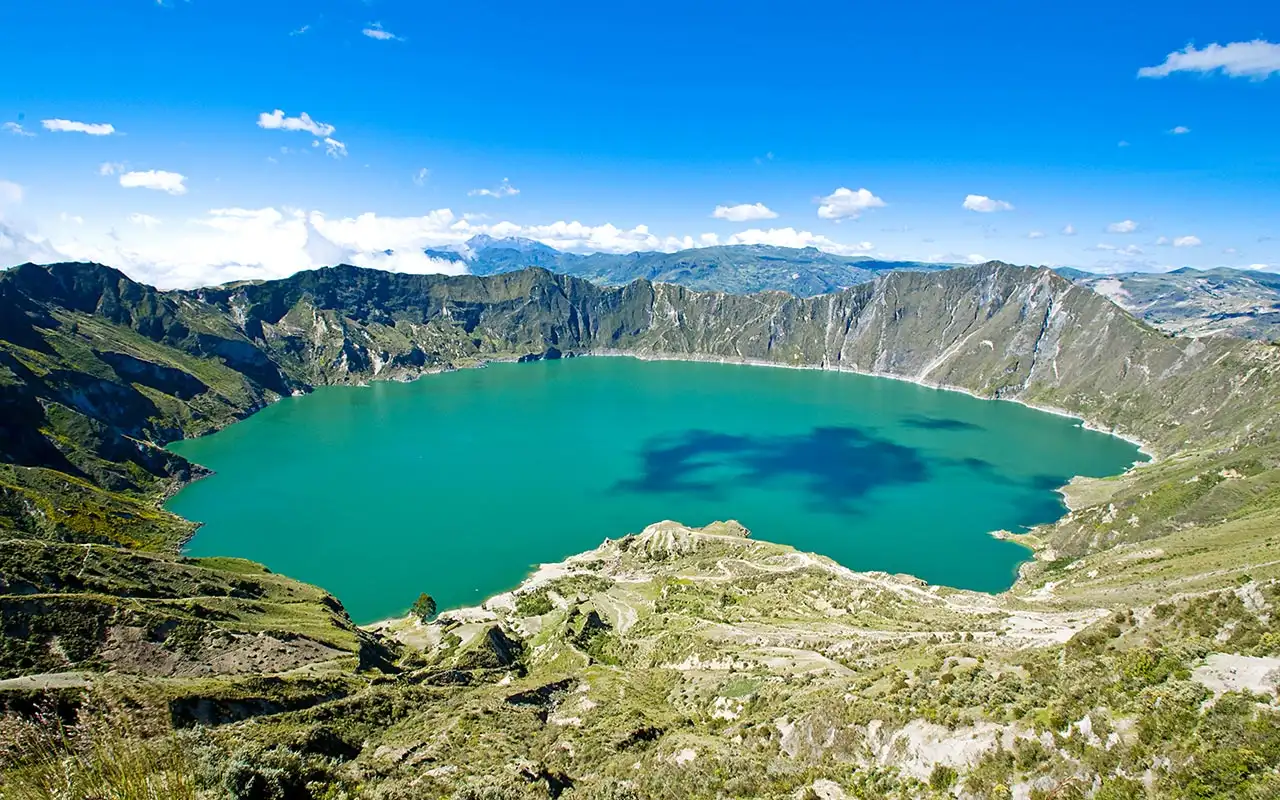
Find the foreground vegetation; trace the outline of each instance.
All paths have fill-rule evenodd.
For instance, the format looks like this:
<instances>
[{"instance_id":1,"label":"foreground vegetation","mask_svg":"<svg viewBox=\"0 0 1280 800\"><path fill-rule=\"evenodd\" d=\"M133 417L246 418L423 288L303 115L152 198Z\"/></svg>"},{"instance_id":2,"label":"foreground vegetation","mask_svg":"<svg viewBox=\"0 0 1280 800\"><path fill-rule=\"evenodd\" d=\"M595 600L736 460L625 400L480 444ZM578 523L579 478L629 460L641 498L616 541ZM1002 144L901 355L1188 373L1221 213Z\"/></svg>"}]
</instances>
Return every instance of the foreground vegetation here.
<instances>
[{"instance_id":1,"label":"foreground vegetation","mask_svg":"<svg viewBox=\"0 0 1280 800\"><path fill-rule=\"evenodd\" d=\"M705 295L642 283L610 291L536 270L483 279L400 276L340 267L276 282L163 294L93 265L15 268L0 283L0 710L0 797L477 798L652 798L683 797L1260 798L1280 795L1280 622L1280 348L1225 339L1174 340L1050 273L995 265L929 274L898 274L824 298ZM1012 591L996 597L937 587L903 576L851 572L823 558L752 539L732 522L697 531L667 522L542 570L513 593L436 617L427 597L412 616L369 632L354 627L335 598L239 559L184 559L177 552L193 526L158 509L162 497L202 472L159 445L228 424L280 396L319 384L406 377L494 358L543 357L608 350L660 357L747 359L884 373L1067 410L1147 442L1159 459L1112 479L1075 481L1065 489L1072 513L1023 537L1037 553Z\"/></svg>"}]
</instances>

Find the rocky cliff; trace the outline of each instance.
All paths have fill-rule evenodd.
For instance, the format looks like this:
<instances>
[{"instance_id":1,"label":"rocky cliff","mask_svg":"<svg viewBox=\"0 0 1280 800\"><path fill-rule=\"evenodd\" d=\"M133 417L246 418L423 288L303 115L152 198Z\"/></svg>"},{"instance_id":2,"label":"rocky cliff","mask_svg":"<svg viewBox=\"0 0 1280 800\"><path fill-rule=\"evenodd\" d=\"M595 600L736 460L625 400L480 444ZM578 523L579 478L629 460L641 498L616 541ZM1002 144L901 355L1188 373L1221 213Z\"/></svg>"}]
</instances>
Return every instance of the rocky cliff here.
<instances>
[{"instance_id":1,"label":"rocky cliff","mask_svg":"<svg viewBox=\"0 0 1280 800\"><path fill-rule=\"evenodd\" d=\"M1280 715L1242 701L1219 707L1203 700L1245 686L1210 669L1214 663L1263 668L1280 654L1274 618L1280 523L1280 348L1227 338L1177 339L1148 326L1097 294L1049 272L997 263L937 272L894 272L827 296L729 295L640 280L614 289L536 269L483 277L416 276L336 266L277 281L162 293L97 264L22 265L0 275L0 684L7 708L23 709L27 694L105 685L139 709L164 709L164 726L224 725L229 734L198 742L242 766L254 781L330 782L330 792L379 785L387 798L427 791L471 797L498 774L506 796L650 797L664 784L695 796L738 776L742 797L847 791L864 795L1008 797L1008 792L1148 791L1210 785L1208 796L1266 796L1280 752ZM1014 590L998 599L926 586L906 577L860 576L820 559L745 539L731 526L700 532L666 524L572 560L508 596L426 627L410 620L378 634L354 629L336 599L242 561L182 558L175 552L191 525L156 508L160 497L199 471L161 445L227 425L283 395L320 385L398 379L495 360L601 354L728 360L871 372L1059 409L1146 442L1161 459L1116 478L1066 486L1072 513L1024 538L1038 553ZM1262 756L1219 766L1197 743L1208 734ZM953 759L959 729L973 745Z\"/></svg>"}]
</instances>

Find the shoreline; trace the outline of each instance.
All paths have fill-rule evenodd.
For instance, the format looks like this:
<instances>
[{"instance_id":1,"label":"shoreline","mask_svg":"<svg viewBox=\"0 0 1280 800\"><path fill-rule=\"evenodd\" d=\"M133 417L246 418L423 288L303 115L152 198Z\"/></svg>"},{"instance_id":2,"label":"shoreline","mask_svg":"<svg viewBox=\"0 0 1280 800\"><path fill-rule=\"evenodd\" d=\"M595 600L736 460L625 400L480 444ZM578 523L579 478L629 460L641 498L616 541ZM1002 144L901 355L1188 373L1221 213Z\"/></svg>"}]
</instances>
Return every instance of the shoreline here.
<instances>
[{"instance_id":1,"label":"shoreline","mask_svg":"<svg viewBox=\"0 0 1280 800\"><path fill-rule=\"evenodd\" d=\"M884 378L912 384L925 388L961 393L980 400L1010 402L1035 410L1079 421L1084 429L1113 436L1135 446L1149 461L1135 462L1134 466L1157 463L1159 455L1145 442L1134 435L1103 427L1074 412L1054 406L1040 405L1017 398L985 396L966 388L893 373L864 370L836 365L790 364L744 357L734 358L722 356L672 355L646 352L642 353L605 349L578 354L573 357L630 357L645 361L682 361L702 363L718 363L731 365L817 371L850 374L876 378Z\"/></svg>"},{"instance_id":2,"label":"shoreline","mask_svg":"<svg viewBox=\"0 0 1280 800\"><path fill-rule=\"evenodd\" d=\"M567 351L561 354L562 359L592 357L622 357L645 361L670 361L832 372L895 380L938 391L958 392L979 400L1012 402L1030 409L1078 421L1084 429L1113 436L1135 446L1147 461L1136 460L1124 471L1112 477L1127 475L1138 467L1156 463L1159 457L1145 442L1133 435L1100 426L1080 415L1061 408L1039 405L1016 398L983 396L969 389L899 374L861 370L840 365L818 364L791 364L744 357L710 356L692 353L672 354L603 348L582 352ZM370 376L360 381L321 385L368 388L373 381L415 382L425 377L469 369L479 369L494 364L544 360L545 352L483 358L461 364L436 365L412 374L401 373L384 377ZM1025 578L1027 568L1047 546L1041 542L1033 543L1020 540L1032 534L1033 528L1021 533L1006 531L988 531L988 536L1017 545L1030 551L1030 557L1018 565L1013 582L1007 589L988 595L995 598L1011 594ZM172 483L157 506L168 513L164 507L168 500L195 481L211 476L215 472L196 464L206 472L189 480ZM1068 502L1066 488L1072 481L1083 476L1073 476L1068 482L1054 490L1067 512L1057 519L1037 526L1055 525L1075 511ZM195 526L190 535L177 545L176 552L180 555L204 524L173 515ZM492 596L513 592L545 567L558 566L562 561L549 564L538 564L517 586ZM370 629L405 619L404 615L357 626L363 629ZM281 395L231 422L238 422L285 398ZM303 397L320 387L312 385L305 391L295 391L290 397ZM201 435L209 435L225 428L220 428Z\"/></svg>"}]
</instances>

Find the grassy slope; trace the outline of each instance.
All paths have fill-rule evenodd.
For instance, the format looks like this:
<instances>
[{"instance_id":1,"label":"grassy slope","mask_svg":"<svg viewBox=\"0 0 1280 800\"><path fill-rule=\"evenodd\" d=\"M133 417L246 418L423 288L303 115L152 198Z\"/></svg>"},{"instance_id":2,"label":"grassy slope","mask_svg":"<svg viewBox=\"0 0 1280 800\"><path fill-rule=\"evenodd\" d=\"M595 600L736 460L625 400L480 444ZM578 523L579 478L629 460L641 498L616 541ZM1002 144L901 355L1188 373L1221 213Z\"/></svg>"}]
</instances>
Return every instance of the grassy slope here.
<instances>
[{"instance_id":1,"label":"grassy slope","mask_svg":"<svg viewBox=\"0 0 1280 800\"><path fill-rule=\"evenodd\" d=\"M998 725L1008 747L954 765L975 796L994 797L1018 782L1048 789L1160 765L1150 784L1163 796L1244 796L1274 788L1275 716L1249 705L1200 706L1205 690L1187 677L1208 652L1275 656L1280 640L1271 624L1277 541L1277 349L1222 340L1194 343L1168 338L1086 291L1048 275L999 266L929 275L897 275L825 298L705 295L643 284L608 291L531 271L483 281L335 270L301 275L293 281L156 297L129 287L95 301L43 309L43 324L5 337L0 387L36 387L39 404L23 408L53 451L23 441L5 451L45 459L0 474L0 523L13 530L14 557L0 570L6 625L38 623L29 604L49 601L47 647L7 656L20 669L100 665L108 630L137 630L171 651L187 648L205 660L225 656L229 637L286 629L348 653L361 646L340 608L320 593L239 563L177 560L170 549L190 529L152 505L185 465L131 455L157 441L226 424L293 386L412 375L433 367L557 350L625 349L644 354L833 365L933 382L1074 411L1150 442L1162 459L1116 478L1070 488L1075 512L1031 535L1042 550L1013 593L998 602L948 590L924 593L912 582L857 578L771 545L718 537L705 547L584 566L596 578L558 591L539 590L493 620L518 644L513 655L468 621L403 630L402 678L318 688L291 672L266 689L236 676L147 683L143 697L212 694L229 707L298 693L310 708L231 728L216 748L250 750L270 762L273 743L302 741L322 730L369 747L342 768L296 744L290 752L333 781L382 785L389 796L504 776L512 796L545 796L562 775L576 781L585 795L652 796L662 784L694 797L728 783L740 794L783 795L825 776L864 796L923 794L933 767L867 727L876 719L887 734L913 719L955 727ZM561 712L509 698L565 679L592 702ZM106 393L133 446L122 462L95 399L102 383L129 388ZM1252 756L1219 765L1205 746L1235 736ZM124 376L102 353L122 353L166 369ZM277 365L275 375L241 347L251 341ZM1087 714L1099 742L1065 727ZM132 554L79 542L150 548L156 555ZM695 652L713 667L672 670ZM1111 777L1119 796L1143 796L1130 783ZM1104 746L1109 728L1121 732L1121 749ZM186 375L207 388L192 395Z\"/></svg>"}]
</instances>

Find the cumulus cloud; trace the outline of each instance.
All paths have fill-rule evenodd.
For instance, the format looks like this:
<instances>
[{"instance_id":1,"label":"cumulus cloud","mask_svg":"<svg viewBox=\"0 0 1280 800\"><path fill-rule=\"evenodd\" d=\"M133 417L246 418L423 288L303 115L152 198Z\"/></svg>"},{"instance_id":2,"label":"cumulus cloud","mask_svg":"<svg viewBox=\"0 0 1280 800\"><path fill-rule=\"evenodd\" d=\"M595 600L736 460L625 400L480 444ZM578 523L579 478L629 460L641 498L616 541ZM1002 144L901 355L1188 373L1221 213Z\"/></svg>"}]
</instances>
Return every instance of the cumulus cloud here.
<instances>
[{"instance_id":1,"label":"cumulus cloud","mask_svg":"<svg viewBox=\"0 0 1280 800\"><path fill-rule=\"evenodd\" d=\"M1173 247L1194 247L1199 246L1203 243L1197 236L1191 235L1177 237L1173 241Z\"/></svg>"},{"instance_id":2,"label":"cumulus cloud","mask_svg":"<svg viewBox=\"0 0 1280 800\"><path fill-rule=\"evenodd\" d=\"M1111 252L1122 255L1132 256L1141 255L1145 252L1139 246L1131 244L1123 247L1120 247L1105 243L1099 243L1090 249L1098 251Z\"/></svg>"},{"instance_id":3,"label":"cumulus cloud","mask_svg":"<svg viewBox=\"0 0 1280 800\"><path fill-rule=\"evenodd\" d=\"M1073 225L1068 224L1061 230L1061 234L1067 236L1075 236L1077 232Z\"/></svg>"},{"instance_id":4,"label":"cumulus cloud","mask_svg":"<svg viewBox=\"0 0 1280 800\"><path fill-rule=\"evenodd\" d=\"M382 41L403 41L401 38L384 29L380 22L373 22L362 30L363 35L369 38Z\"/></svg>"},{"instance_id":5,"label":"cumulus cloud","mask_svg":"<svg viewBox=\"0 0 1280 800\"><path fill-rule=\"evenodd\" d=\"M53 247L41 237L24 232L6 223L0 215L0 268L27 262L52 263L65 260L65 256Z\"/></svg>"},{"instance_id":6,"label":"cumulus cloud","mask_svg":"<svg viewBox=\"0 0 1280 800\"><path fill-rule=\"evenodd\" d=\"M34 132L28 131L19 123L11 121L0 124L0 128L8 133L15 135L27 137L32 137L36 135Z\"/></svg>"},{"instance_id":7,"label":"cumulus cloud","mask_svg":"<svg viewBox=\"0 0 1280 800\"><path fill-rule=\"evenodd\" d=\"M76 132L94 136L112 135L115 131L114 126L108 123L88 123L56 118L43 120L42 124L45 129L54 132Z\"/></svg>"},{"instance_id":8,"label":"cumulus cloud","mask_svg":"<svg viewBox=\"0 0 1280 800\"><path fill-rule=\"evenodd\" d=\"M762 203L758 202L753 204L742 204L731 206L718 205L711 216L715 218L735 222L743 222L777 218L778 214Z\"/></svg>"},{"instance_id":9,"label":"cumulus cloud","mask_svg":"<svg viewBox=\"0 0 1280 800\"><path fill-rule=\"evenodd\" d=\"M985 263L990 260L984 255L979 253L963 254L951 252L952 253L934 254L922 260L929 263L950 264L978 264Z\"/></svg>"},{"instance_id":10,"label":"cumulus cloud","mask_svg":"<svg viewBox=\"0 0 1280 800\"><path fill-rule=\"evenodd\" d=\"M1169 53L1162 64L1141 68L1138 72L1138 77L1149 78L1164 78L1176 72L1189 72L1210 73L1218 71L1231 77L1246 77L1256 80L1262 80L1280 71L1280 45L1260 39L1247 42L1235 42L1224 45L1213 43L1200 50L1190 44L1183 50Z\"/></svg>"},{"instance_id":11,"label":"cumulus cloud","mask_svg":"<svg viewBox=\"0 0 1280 800\"><path fill-rule=\"evenodd\" d=\"M161 220L153 216L142 213L131 213L128 217L128 222L148 228L152 228L161 224Z\"/></svg>"},{"instance_id":12,"label":"cumulus cloud","mask_svg":"<svg viewBox=\"0 0 1280 800\"><path fill-rule=\"evenodd\" d=\"M336 130L334 126L314 120L306 112L302 112L298 117L287 117L283 110L277 109L270 113L261 113L256 124L262 128L270 130L304 131L320 138L330 137Z\"/></svg>"},{"instance_id":13,"label":"cumulus cloud","mask_svg":"<svg viewBox=\"0 0 1280 800\"><path fill-rule=\"evenodd\" d=\"M0 253L6 260L91 260L116 266L138 279L166 288L211 285L234 280L279 278L302 270L342 263L397 271L457 273L466 270L465 262L431 258L422 250L461 246L472 237L482 233L498 238L517 236L535 240L564 251L626 253L640 251L670 252L722 244L764 244L792 247L815 247L829 252L853 255L873 250L871 242L843 244L809 231L790 228L742 231L723 240L714 233L662 237L643 225L626 228L608 222L596 225L564 220L544 225L525 225L507 221L493 222L441 208L416 217L386 217L371 212L349 217L330 217L318 211L274 207L254 208L216 208L184 221L166 219L164 224L148 226L143 214L129 217L134 224L105 235L86 229L63 229L56 241L48 242L33 235L9 235Z\"/></svg>"},{"instance_id":14,"label":"cumulus cloud","mask_svg":"<svg viewBox=\"0 0 1280 800\"><path fill-rule=\"evenodd\" d=\"M725 243L730 244L765 245L795 248L813 247L824 251L842 255L854 255L863 254L874 249L874 245L868 241L852 244L844 244L836 242L822 235L803 230L798 231L791 227L764 230L752 229L733 234Z\"/></svg>"},{"instance_id":15,"label":"cumulus cloud","mask_svg":"<svg viewBox=\"0 0 1280 800\"><path fill-rule=\"evenodd\" d=\"M1169 133L1176 135L1181 135L1190 133L1190 128L1180 125L1171 129Z\"/></svg>"},{"instance_id":16,"label":"cumulus cloud","mask_svg":"<svg viewBox=\"0 0 1280 800\"><path fill-rule=\"evenodd\" d=\"M1013 210L1014 206L1009 202L1001 200L996 200L986 196L968 194L962 203L962 207L967 210L983 213L988 213Z\"/></svg>"},{"instance_id":17,"label":"cumulus cloud","mask_svg":"<svg viewBox=\"0 0 1280 800\"><path fill-rule=\"evenodd\" d=\"M172 195L181 195L186 193L185 176L179 173L157 170L127 172L120 175L119 182L122 187L129 188L142 188L166 192Z\"/></svg>"},{"instance_id":18,"label":"cumulus cloud","mask_svg":"<svg viewBox=\"0 0 1280 800\"><path fill-rule=\"evenodd\" d=\"M126 171L127 167L123 162L103 162L98 169L98 174L102 176L110 176L120 174Z\"/></svg>"},{"instance_id":19,"label":"cumulus cloud","mask_svg":"<svg viewBox=\"0 0 1280 800\"><path fill-rule=\"evenodd\" d=\"M861 188L855 191L844 187L839 187L835 191L819 200L818 216L823 219L839 221L845 219L857 219L867 209L883 207L887 204L881 199L865 188Z\"/></svg>"},{"instance_id":20,"label":"cumulus cloud","mask_svg":"<svg viewBox=\"0 0 1280 800\"><path fill-rule=\"evenodd\" d=\"M413 181L415 185L422 186L426 184L430 176L430 170L426 168L421 168L415 172L413 176Z\"/></svg>"},{"instance_id":21,"label":"cumulus cloud","mask_svg":"<svg viewBox=\"0 0 1280 800\"><path fill-rule=\"evenodd\" d=\"M344 143L330 137L325 137L324 140L326 155L338 159L347 157L347 149Z\"/></svg>"},{"instance_id":22,"label":"cumulus cloud","mask_svg":"<svg viewBox=\"0 0 1280 800\"><path fill-rule=\"evenodd\" d=\"M14 182L4 180L0 180L0 210L7 206L15 206L22 202L24 195L24 190L22 186Z\"/></svg>"},{"instance_id":23,"label":"cumulus cloud","mask_svg":"<svg viewBox=\"0 0 1280 800\"><path fill-rule=\"evenodd\" d=\"M1108 233L1121 234L1128 234L1137 231L1139 226L1135 221L1127 219L1122 221L1111 223L1105 228Z\"/></svg>"},{"instance_id":24,"label":"cumulus cloud","mask_svg":"<svg viewBox=\"0 0 1280 800\"><path fill-rule=\"evenodd\" d=\"M495 188L485 188L475 189L468 191L468 196L478 196L498 198L513 196L520 193L519 189L511 185L508 178L503 178L501 183Z\"/></svg>"}]
</instances>

